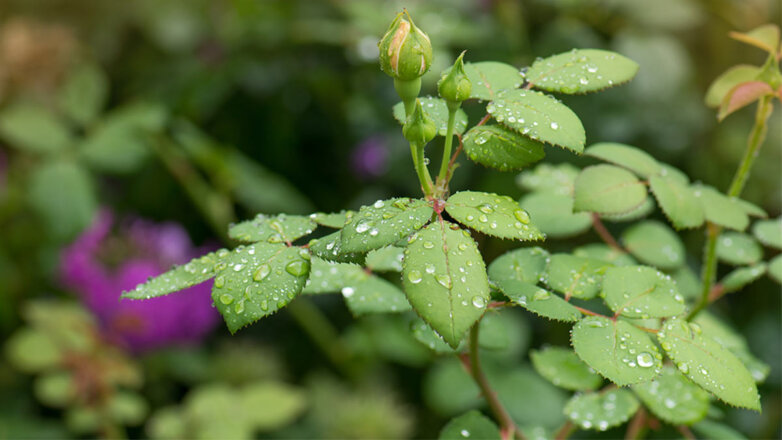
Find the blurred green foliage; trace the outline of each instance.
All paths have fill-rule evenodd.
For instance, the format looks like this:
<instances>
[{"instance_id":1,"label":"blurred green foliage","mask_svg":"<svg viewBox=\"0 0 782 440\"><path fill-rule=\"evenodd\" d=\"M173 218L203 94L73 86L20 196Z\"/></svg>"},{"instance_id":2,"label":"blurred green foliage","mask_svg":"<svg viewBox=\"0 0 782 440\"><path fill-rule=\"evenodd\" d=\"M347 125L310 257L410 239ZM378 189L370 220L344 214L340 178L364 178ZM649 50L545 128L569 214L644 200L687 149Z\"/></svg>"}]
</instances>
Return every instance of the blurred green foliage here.
<instances>
[{"instance_id":1,"label":"blurred green foliage","mask_svg":"<svg viewBox=\"0 0 782 440\"><path fill-rule=\"evenodd\" d=\"M59 250L88 226L99 206L183 224L197 241L221 238L227 224L257 213L334 211L388 196L417 193L417 183L390 107L398 101L390 83L378 68L376 42L404 2L435 43L433 72L424 77L424 93L434 93L438 75L463 48L469 61L496 59L520 66L573 47L614 49L640 63L639 75L628 85L587 99L575 95L564 99L582 118L590 144L607 140L635 145L714 187L726 188L743 151L752 111L739 112L720 124L702 102L709 83L729 66L740 63L761 64L763 55L727 38L728 32L779 20L780 4L771 0L419 0L406 2L375 0L141 0L132 2L84 0L6 0L0 3L0 333L5 355L0 364L0 438L61 438L67 435L115 435L114 429L128 425L130 437L240 437L427 438L436 436L447 418L478 406L477 390L454 357L438 358L412 336L410 316L366 317L353 322L341 301L326 297L313 298L341 333L336 335L358 367L353 377L333 368L292 316L282 313L232 339L222 330L199 348L176 348L136 357L95 336L99 331L89 315L73 303L55 275ZM772 368L761 390L765 410L761 415L723 407L715 417L753 438L780 436L782 361L779 287L763 278L738 295L726 297L715 309L745 331L751 350ZM566 326L546 327L519 315L506 318L507 349L486 351L487 372L513 417L530 432L550 434L565 416L537 402L565 402L565 395L534 372L527 361L509 371L498 366L517 365L527 348L567 342ZM782 124L777 110L744 196L776 218L782 209ZM513 173L489 173L464 160L453 185L522 196L533 214L535 182L529 180L516 187ZM79 364L109 377L98 395L73 390ZM704 238L698 233L683 234L687 261L698 255ZM693 427L700 436L728 435L725 426L709 420ZM499 240L482 242L488 262L507 248ZM548 225L564 237L580 226L575 218L572 225ZM371 167L364 151L370 143L383 161ZM548 150L552 162L574 161L569 154ZM65 362L65 352L85 357L83 364ZM243 399L264 410L242 413ZM466 108L471 122L483 116Z\"/></svg>"}]
</instances>

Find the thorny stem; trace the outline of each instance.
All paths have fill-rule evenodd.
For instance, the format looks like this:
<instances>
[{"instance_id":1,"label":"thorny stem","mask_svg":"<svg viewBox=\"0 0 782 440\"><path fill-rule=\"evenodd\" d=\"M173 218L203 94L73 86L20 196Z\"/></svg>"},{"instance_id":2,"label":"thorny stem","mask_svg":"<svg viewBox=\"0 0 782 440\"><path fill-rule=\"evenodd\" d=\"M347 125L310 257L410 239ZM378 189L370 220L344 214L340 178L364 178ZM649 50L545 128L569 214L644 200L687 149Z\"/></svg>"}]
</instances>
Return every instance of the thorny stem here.
<instances>
[{"instance_id":1,"label":"thorny stem","mask_svg":"<svg viewBox=\"0 0 782 440\"><path fill-rule=\"evenodd\" d=\"M469 338L469 354L470 372L481 391L496 419L499 421L503 439L507 439L515 437L521 440L525 440L526 438L516 425L498 398L496 393L492 388L482 370L479 358L478 348L479 340L480 320L471 327Z\"/></svg>"},{"instance_id":2,"label":"thorny stem","mask_svg":"<svg viewBox=\"0 0 782 440\"><path fill-rule=\"evenodd\" d=\"M748 178L753 164L765 139L767 130L767 121L771 114L773 109L772 101L770 96L763 96L758 104L754 125L749 136L746 150L728 191L727 196L731 198L740 196ZM709 303L709 298L715 278L717 262L716 253L716 244L722 229L719 225L707 223L707 238L704 248L704 264L702 272L702 286L700 300L687 317L688 321L694 319L700 311L704 309Z\"/></svg>"},{"instance_id":3,"label":"thorny stem","mask_svg":"<svg viewBox=\"0 0 782 440\"><path fill-rule=\"evenodd\" d=\"M623 253L627 252L622 247L619 243L618 243L605 226L600 219L599 215L596 213L592 213L592 220L593 228L603 241L612 248Z\"/></svg>"}]
</instances>

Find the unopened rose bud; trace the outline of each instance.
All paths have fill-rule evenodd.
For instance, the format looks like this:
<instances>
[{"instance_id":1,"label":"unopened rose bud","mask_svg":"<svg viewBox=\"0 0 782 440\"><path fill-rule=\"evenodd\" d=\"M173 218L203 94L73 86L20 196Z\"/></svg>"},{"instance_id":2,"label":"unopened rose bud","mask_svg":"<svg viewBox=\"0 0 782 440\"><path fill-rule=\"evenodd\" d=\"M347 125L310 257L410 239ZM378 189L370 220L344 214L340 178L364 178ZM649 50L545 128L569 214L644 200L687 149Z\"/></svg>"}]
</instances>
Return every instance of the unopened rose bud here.
<instances>
[{"instance_id":1,"label":"unopened rose bud","mask_svg":"<svg viewBox=\"0 0 782 440\"><path fill-rule=\"evenodd\" d=\"M378 44L381 68L384 72L396 79L406 81L412 80L420 77L429 70L433 58L431 42L428 36L414 24L407 10L397 15L384 36Z\"/></svg>"},{"instance_id":2,"label":"unopened rose bud","mask_svg":"<svg viewBox=\"0 0 782 440\"><path fill-rule=\"evenodd\" d=\"M415 105L413 112L408 117L403 128L403 134L408 141L422 146L429 142L436 136L437 132L436 126L430 117L423 110L420 100L417 99Z\"/></svg>"},{"instance_id":3,"label":"unopened rose bud","mask_svg":"<svg viewBox=\"0 0 782 440\"><path fill-rule=\"evenodd\" d=\"M452 68L446 74L442 76L438 83L438 91L440 96L447 101L454 102L462 102L470 97L472 85L464 69L463 57L466 52L462 52L455 62Z\"/></svg>"}]
</instances>

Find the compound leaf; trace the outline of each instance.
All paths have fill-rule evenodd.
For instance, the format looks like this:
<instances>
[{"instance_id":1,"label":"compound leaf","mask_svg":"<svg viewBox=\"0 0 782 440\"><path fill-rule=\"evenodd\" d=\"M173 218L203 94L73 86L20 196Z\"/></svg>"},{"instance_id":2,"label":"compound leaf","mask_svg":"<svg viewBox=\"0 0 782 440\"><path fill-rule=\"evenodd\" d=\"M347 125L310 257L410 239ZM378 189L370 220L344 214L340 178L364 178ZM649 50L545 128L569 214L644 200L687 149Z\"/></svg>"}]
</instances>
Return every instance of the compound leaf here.
<instances>
[{"instance_id":1,"label":"compound leaf","mask_svg":"<svg viewBox=\"0 0 782 440\"><path fill-rule=\"evenodd\" d=\"M585 362L600 374L620 386L649 381L658 375L661 369L661 356L658 349L645 332L622 320L613 320L603 317L590 316L579 321L574 327L571 334L571 341L577 355Z\"/></svg>"},{"instance_id":2,"label":"compound leaf","mask_svg":"<svg viewBox=\"0 0 782 440\"><path fill-rule=\"evenodd\" d=\"M684 312L685 308L682 297L679 293L675 282L668 276L651 267L642 266L608 267L603 278L602 290L606 304L615 312L629 318L660 318L678 315Z\"/></svg>"},{"instance_id":3,"label":"compound leaf","mask_svg":"<svg viewBox=\"0 0 782 440\"><path fill-rule=\"evenodd\" d=\"M464 149L469 158L479 164L502 171L508 171L519 170L539 161L545 157L543 144L518 134L500 125L484 125L471 128L463 138Z\"/></svg>"},{"instance_id":4,"label":"compound leaf","mask_svg":"<svg viewBox=\"0 0 782 440\"><path fill-rule=\"evenodd\" d=\"M557 321L572 322L578 321L582 315L580 311L559 296L533 284L515 279L504 279L497 282L499 288L511 301L540 316Z\"/></svg>"},{"instance_id":5,"label":"compound leaf","mask_svg":"<svg viewBox=\"0 0 782 440\"><path fill-rule=\"evenodd\" d=\"M556 291L562 293L566 298L573 297L584 299L591 299L600 292L603 272L611 265L604 261L565 254L555 254L550 257L548 265L544 274L544 280L547 285Z\"/></svg>"},{"instance_id":6,"label":"compound leaf","mask_svg":"<svg viewBox=\"0 0 782 440\"><path fill-rule=\"evenodd\" d=\"M494 422L476 410L472 410L464 414L451 420L442 429L439 436L439 440L462 440L470 438L491 440L500 440L501 436L498 428Z\"/></svg>"},{"instance_id":7,"label":"compound leaf","mask_svg":"<svg viewBox=\"0 0 782 440\"><path fill-rule=\"evenodd\" d=\"M660 376L649 382L632 385L632 389L650 411L663 420L674 425L690 425L704 418L709 408L710 402L709 394L686 378L672 366L665 366Z\"/></svg>"},{"instance_id":8,"label":"compound leaf","mask_svg":"<svg viewBox=\"0 0 782 440\"><path fill-rule=\"evenodd\" d=\"M562 388L576 391L595 390L603 383L602 377L597 374L576 355L572 350L562 347L549 346L541 350L531 350L530 357L536 371L542 376L554 384Z\"/></svg>"},{"instance_id":9,"label":"compound leaf","mask_svg":"<svg viewBox=\"0 0 782 440\"><path fill-rule=\"evenodd\" d=\"M278 243L259 242L234 251L226 260L227 266L215 275L212 299L223 317L232 334L241 328L275 312L286 305L301 292L308 278L310 270L310 255L307 250Z\"/></svg>"},{"instance_id":10,"label":"compound leaf","mask_svg":"<svg viewBox=\"0 0 782 440\"><path fill-rule=\"evenodd\" d=\"M253 242L266 241L270 243L275 243L292 242L299 238L312 233L317 226L313 219L307 216L290 215L282 214L274 216L268 216L264 214L260 214L253 219L241 222L231 226L228 232L229 237L242 242Z\"/></svg>"},{"instance_id":11,"label":"compound leaf","mask_svg":"<svg viewBox=\"0 0 782 440\"><path fill-rule=\"evenodd\" d=\"M660 206L665 215L677 229L692 228L699 227L704 221L704 213L700 203L688 186L677 179L669 176L652 176L650 179L650 187Z\"/></svg>"},{"instance_id":12,"label":"compound leaf","mask_svg":"<svg viewBox=\"0 0 782 440\"><path fill-rule=\"evenodd\" d=\"M355 211L346 210L335 213L315 213L310 215L310 218L319 225L334 229L340 229L355 215Z\"/></svg>"},{"instance_id":13,"label":"compound leaf","mask_svg":"<svg viewBox=\"0 0 782 440\"><path fill-rule=\"evenodd\" d=\"M675 269L682 266L685 261L685 248L678 235L666 225L660 222L649 220L637 224L624 231L622 235L622 241L630 253L641 262L666 270Z\"/></svg>"},{"instance_id":14,"label":"compound leaf","mask_svg":"<svg viewBox=\"0 0 782 440\"><path fill-rule=\"evenodd\" d=\"M221 249L195 259L181 266L177 266L170 270L139 285L133 290L123 292L122 298L137 299L147 299L162 296L188 288L213 278L217 272L221 271L227 267L227 259L231 253L226 249Z\"/></svg>"},{"instance_id":15,"label":"compound leaf","mask_svg":"<svg viewBox=\"0 0 782 440\"><path fill-rule=\"evenodd\" d=\"M525 72L524 78L535 87L546 91L570 94L588 93L598 91L630 81L636 74L639 68L637 63L623 56L613 52L596 49L577 49L538 60Z\"/></svg>"},{"instance_id":16,"label":"compound leaf","mask_svg":"<svg viewBox=\"0 0 782 440\"><path fill-rule=\"evenodd\" d=\"M747 265L754 264L760 261L763 255L763 249L753 237L747 234L729 231L720 235L717 241L716 253L719 259L724 262L734 265Z\"/></svg>"},{"instance_id":17,"label":"compound leaf","mask_svg":"<svg viewBox=\"0 0 782 440\"><path fill-rule=\"evenodd\" d=\"M341 230L333 233L317 239L311 240L309 244L311 253L318 257L328 261L341 263L364 264L367 253L357 252L346 252L342 249Z\"/></svg>"},{"instance_id":18,"label":"compound leaf","mask_svg":"<svg viewBox=\"0 0 782 440\"><path fill-rule=\"evenodd\" d=\"M641 149L627 145L618 143L605 142L592 145L585 150L584 154L606 161L627 169L642 177L648 177L658 174L663 171L661 165L650 155Z\"/></svg>"},{"instance_id":19,"label":"compound leaf","mask_svg":"<svg viewBox=\"0 0 782 440\"><path fill-rule=\"evenodd\" d=\"M341 251L346 252L365 252L392 244L421 228L430 220L434 212L431 206L421 199L395 198L384 201L379 200L372 205L364 206L359 211L343 228L341 234Z\"/></svg>"},{"instance_id":20,"label":"compound leaf","mask_svg":"<svg viewBox=\"0 0 782 440\"><path fill-rule=\"evenodd\" d=\"M445 101L439 98L431 97L419 97L425 114L433 121L440 136L445 136L447 133L447 125L449 112ZM458 109L456 115L454 128L456 133L462 134L466 129L468 120L466 114L462 109ZM404 103L400 102L393 107L393 114L395 118L400 124L405 125L406 119Z\"/></svg>"},{"instance_id":21,"label":"compound leaf","mask_svg":"<svg viewBox=\"0 0 782 440\"><path fill-rule=\"evenodd\" d=\"M452 217L461 223L479 232L500 238L524 240L540 240L545 238L531 222L529 215L520 207L518 203L509 197L495 194L471 191L461 191L448 198L445 209Z\"/></svg>"},{"instance_id":22,"label":"compound leaf","mask_svg":"<svg viewBox=\"0 0 782 440\"><path fill-rule=\"evenodd\" d=\"M414 235L405 250L402 277L404 290L410 303L418 314L454 348L458 345L465 333L484 312L490 298L488 280L484 263L476 244L467 232L448 222L440 221L431 224Z\"/></svg>"},{"instance_id":23,"label":"compound leaf","mask_svg":"<svg viewBox=\"0 0 782 440\"><path fill-rule=\"evenodd\" d=\"M697 384L729 404L760 411L760 403L756 385L752 375L738 358L709 335L703 332L699 324L689 323L678 317L666 321L662 329L657 335L660 344L667 354L676 364L680 371Z\"/></svg>"},{"instance_id":24,"label":"compound leaf","mask_svg":"<svg viewBox=\"0 0 782 440\"><path fill-rule=\"evenodd\" d=\"M367 255L365 264L368 269L375 272L383 272L387 271L392 272L402 272L402 263L404 255L404 249L401 247L391 246L387 246L382 248L370 251Z\"/></svg>"},{"instance_id":25,"label":"compound leaf","mask_svg":"<svg viewBox=\"0 0 782 440\"><path fill-rule=\"evenodd\" d=\"M602 214L621 214L629 212L640 206L644 203L647 194L645 186L630 172L621 168L610 165L597 165L584 168L574 182L574 211L590 211Z\"/></svg>"},{"instance_id":26,"label":"compound leaf","mask_svg":"<svg viewBox=\"0 0 782 440\"><path fill-rule=\"evenodd\" d=\"M639 409L640 403L630 390L622 389L612 389L607 391L577 394L566 404L564 411L573 423L582 428L604 431L609 428L623 424Z\"/></svg>"},{"instance_id":27,"label":"compound leaf","mask_svg":"<svg viewBox=\"0 0 782 440\"><path fill-rule=\"evenodd\" d=\"M504 90L487 107L487 111L499 122L521 134L538 141L562 147L577 153L582 153L585 143L585 133L582 123L573 111L553 97L539 92L528 90Z\"/></svg>"}]
</instances>

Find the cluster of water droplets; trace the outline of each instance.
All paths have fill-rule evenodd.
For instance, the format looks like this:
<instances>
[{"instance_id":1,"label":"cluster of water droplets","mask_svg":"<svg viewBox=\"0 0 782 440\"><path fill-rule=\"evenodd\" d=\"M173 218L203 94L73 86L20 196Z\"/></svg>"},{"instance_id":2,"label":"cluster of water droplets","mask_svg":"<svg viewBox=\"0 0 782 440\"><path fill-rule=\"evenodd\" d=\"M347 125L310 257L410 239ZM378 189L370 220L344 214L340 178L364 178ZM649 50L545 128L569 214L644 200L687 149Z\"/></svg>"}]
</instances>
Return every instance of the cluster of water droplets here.
<instances>
[{"instance_id":1,"label":"cluster of water droplets","mask_svg":"<svg viewBox=\"0 0 782 440\"><path fill-rule=\"evenodd\" d=\"M535 227L530 224L530 216L525 210L521 209L517 202L509 197L492 194L482 193L478 196L469 195L465 197L460 196L466 193L458 193L447 201L446 209L454 218L474 229L492 235L525 240L536 240L544 238L542 234Z\"/></svg>"},{"instance_id":2,"label":"cluster of water droplets","mask_svg":"<svg viewBox=\"0 0 782 440\"><path fill-rule=\"evenodd\" d=\"M575 423L584 429L593 429L604 431L611 427L620 425L628 420L637 411L639 404L636 398L629 391L622 389L615 389L600 393L591 393L576 395L568 404L565 409L567 416Z\"/></svg>"}]
</instances>

